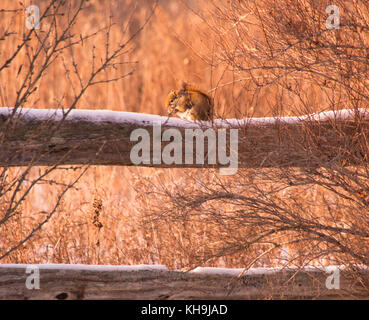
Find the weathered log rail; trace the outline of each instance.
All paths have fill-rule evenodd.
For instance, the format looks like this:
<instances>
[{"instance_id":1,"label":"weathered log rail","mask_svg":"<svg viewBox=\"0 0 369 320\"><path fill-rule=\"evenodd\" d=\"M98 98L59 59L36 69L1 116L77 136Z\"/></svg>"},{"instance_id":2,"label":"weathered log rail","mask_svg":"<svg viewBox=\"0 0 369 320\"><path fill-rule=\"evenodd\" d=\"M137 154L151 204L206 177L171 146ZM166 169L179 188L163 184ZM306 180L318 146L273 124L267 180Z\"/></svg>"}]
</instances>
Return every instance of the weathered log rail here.
<instances>
[{"instance_id":1,"label":"weathered log rail","mask_svg":"<svg viewBox=\"0 0 369 320\"><path fill-rule=\"evenodd\" d=\"M178 129L182 136L185 137L185 130L199 128L205 130L210 127L214 127L217 133L220 128L238 128L238 167L250 168L269 167L289 167L328 166L335 162L355 165L367 160L368 153L366 140L369 132L369 115L363 109L354 111L334 112L296 118L267 118L235 120L216 120L213 124L184 121L185 120L149 115L123 112L88 110L73 110L64 118L62 110L36 109L26 109L14 111L9 108L0 108L0 166L49 165L59 164L64 165L72 164L117 165L131 166L136 164L131 161L130 154L132 148L139 141L131 141L132 130L145 128L152 138L153 132L153 124L160 124L162 133L168 129ZM228 167L218 162L211 164L205 158L205 163L185 163L167 164L163 162L155 163L152 159L153 141L150 139L150 162L138 165L157 167ZM179 145L185 160L185 142ZM204 140L205 157L208 146L208 140ZM162 142L160 147L162 151L169 142ZM196 154L196 143L194 143L194 154Z\"/></svg>"},{"instance_id":2,"label":"weathered log rail","mask_svg":"<svg viewBox=\"0 0 369 320\"><path fill-rule=\"evenodd\" d=\"M312 268L305 270L288 269L276 271L249 272L239 277L240 269L230 273L213 267L210 271L196 272L168 271L164 266L160 268L151 266L111 266L65 265L28 265L32 268L26 272L27 265L0 265L0 299L136 299L140 300L173 299L314 299L369 299L368 289L363 286L358 274L348 271L339 271L339 288L328 288L326 282L332 271ZM27 288L27 277L35 276L34 267L38 267L39 281L39 289ZM360 277L368 278L368 271L361 271ZM29 283L36 284L33 278Z\"/></svg>"}]
</instances>

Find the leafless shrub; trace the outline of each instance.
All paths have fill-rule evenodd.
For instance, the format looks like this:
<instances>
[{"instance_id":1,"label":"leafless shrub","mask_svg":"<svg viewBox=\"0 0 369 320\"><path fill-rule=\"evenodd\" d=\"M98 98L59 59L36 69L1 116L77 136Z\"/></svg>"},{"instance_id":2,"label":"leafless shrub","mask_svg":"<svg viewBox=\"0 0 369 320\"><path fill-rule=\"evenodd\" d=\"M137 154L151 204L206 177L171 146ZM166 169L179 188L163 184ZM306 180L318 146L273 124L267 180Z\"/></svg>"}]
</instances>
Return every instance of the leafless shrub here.
<instances>
[{"instance_id":1,"label":"leafless shrub","mask_svg":"<svg viewBox=\"0 0 369 320\"><path fill-rule=\"evenodd\" d=\"M367 20L369 7L366 1L351 1L339 0L334 3L340 10L339 29L328 29L326 23L329 16L325 10L331 3L327 1L234 1L226 2L213 0L211 14L215 21L211 26L216 43L216 62L226 64L230 70L234 72L234 83L243 83L245 88L252 91L268 90L272 104L268 106L264 104L264 108L269 107L276 116L288 112L298 114L314 111L366 107L368 103L368 27ZM289 103L293 103L295 108L289 109Z\"/></svg>"},{"instance_id":2,"label":"leafless shrub","mask_svg":"<svg viewBox=\"0 0 369 320\"><path fill-rule=\"evenodd\" d=\"M290 132L291 140L297 147L305 150L305 161L320 159L318 165L241 170L233 177L224 178L211 171L189 172L186 177L170 183L164 179L141 181L138 188L145 215L144 226L151 226L151 238L172 237L170 254L182 256L180 266L188 269L201 264L250 266L292 265L296 266L338 264L353 268L358 265L368 265L369 259L368 243L369 237L368 210L369 190L367 154L368 150L366 124L357 119L352 121L352 128L358 128L357 133L343 132L334 119L331 124L336 136L342 137L341 144L330 146L333 157L323 159L317 152L325 147L319 144L321 130L311 130L306 126L304 140ZM366 1L335 1L341 12L340 29L326 29L326 1L213 1L210 12L212 19L206 20L216 42L215 48L219 48L208 61L211 65L224 65L234 76L234 80L228 84L219 79L219 88L225 85L238 85L253 93L257 106L263 105L273 115L303 114L316 111L367 107L369 94L368 88L369 6ZM241 116L249 115L252 110L237 100L235 112ZM167 248L152 251L170 265ZM269 102L258 98L260 92L269 93ZM346 156L356 161L354 166L346 162Z\"/></svg>"},{"instance_id":3,"label":"leafless shrub","mask_svg":"<svg viewBox=\"0 0 369 320\"><path fill-rule=\"evenodd\" d=\"M57 68L63 68L64 74L59 83L64 81L68 84L66 92L58 92L59 97L56 105L64 110L63 117L59 123L63 123L70 112L78 106L91 87L119 81L133 74L135 62L127 61L125 57L130 48L132 41L146 25L153 13L154 4L145 21L132 32L126 32L130 21L126 25L121 38L113 44L110 36L113 28L119 28L109 18L106 24L89 25L87 30L78 30L75 25L83 10L88 9L87 1L83 0L74 1L50 0L36 3L40 8L39 28L28 29L24 26L18 31L13 24L15 20L26 18L24 14L26 9L21 3L12 8L0 10L0 15L7 15L5 21L9 21L0 30L1 46L8 50L2 50L0 58L0 76L7 81L4 88L6 95L3 100L12 110L12 116L0 124L0 141L17 141L17 124L23 120L19 113L25 107L33 106L39 102L37 95L48 90L40 90L40 86L49 86L45 81ZM66 193L74 188L89 166L65 168L56 163L44 168L35 168L33 163L41 154L35 154L26 167L16 168L2 167L0 175L0 235L1 239L0 260L8 256L21 247L43 227L59 209ZM35 213L28 219L26 224L20 223L26 201L32 191L41 190L43 186L57 189L58 193L51 203L45 204L45 209ZM54 126L44 122L35 122L37 136L28 137L31 141L38 140L45 144L45 150L55 142L60 125ZM91 57L89 71L81 70L87 55ZM57 171L66 173L62 182L54 179ZM22 149L15 154L10 157L22 157ZM126 64L131 66L127 72ZM75 170L77 174L68 174ZM96 39L101 39L96 44ZM53 152L51 147L48 152ZM9 236L13 231L13 236Z\"/></svg>"}]
</instances>

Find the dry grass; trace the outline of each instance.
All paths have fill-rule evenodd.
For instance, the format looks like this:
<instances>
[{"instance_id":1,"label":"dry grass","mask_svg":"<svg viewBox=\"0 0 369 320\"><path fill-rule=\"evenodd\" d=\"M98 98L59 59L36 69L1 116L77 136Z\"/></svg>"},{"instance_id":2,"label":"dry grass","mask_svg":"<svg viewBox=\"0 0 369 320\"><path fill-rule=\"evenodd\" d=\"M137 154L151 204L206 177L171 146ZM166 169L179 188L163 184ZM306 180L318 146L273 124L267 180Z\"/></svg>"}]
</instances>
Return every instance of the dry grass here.
<instances>
[{"instance_id":1,"label":"dry grass","mask_svg":"<svg viewBox=\"0 0 369 320\"><path fill-rule=\"evenodd\" d=\"M285 30L270 30L273 26L259 26L254 9L258 7L262 16L267 15L268 6L279 5L274 1L249 1L237 6L237 1L161 1L149 23L128 48L123 58L128 63L117 66L117 74L111 71L110 78L134 70L133 75L120 81L91 87L78 103L77 108L100 109L141 112L165 115L164 102L166 94L183 80L210 91L214 97L218 116L226 117L286 115L330 109L367 106L368 102L335 83L322 85L324 80L314 76L307 70L292 75L266 70L267 63L273 60L280 64L285 59L296 68L306 59L322 59L326 52L307 51L307 56L301 56L301 48L293 49L275 61L267 55L261 56L259 52L279 50L282 46L277 34L285 35L284 41L291 41L303 35L302 31L293 37L293 33L304 27L304 19L296 12L300 25L292 26L285 20ZM223 221L205 219L211 210L236 213L234 204L218 202L183 219L173 219L178 214L187 214L173 205L173 194L191 195L205 186L219 186L217 173L210 170L150 169L115 167L91 167L74 189L68 192L53 218L35 236L19 249L3 259L2 263L55 263L132 264L155 263L174 268L183 268L200 264L229 267L282 265L287 258L290 265L342 263L344 257L328 253L320 241L318 252L313 241L293 242L299 237L295 232L279 234L265 243L242 247L243 240L261 231L253 226L238 228L237 219ZM79 49L59 57L42 79L36 92L27 103L28 107L53 108L71 105L79 83L71 71L71 63L74 58L82 75L87 76L90 70L93 50L98 58L104 55L106 32L101 32L93 39L87 39ZM114 25L110 32L110 40L113 44L134 33L147 16L152 1L96 1L89 1L73 29L75 33L92 34L110 23L110 15ZM351 202L323 188L307 185L274 193L274 197L314 219L328 219L333 225L350 218ZM0 250L16 244L53 204L60 190L58 186L38 185L32 191L11 223L1 226ZM0 106L13 106L21 79L17 74L26 57L21 55L8 69L0 73ZM24 28L24 13L1 13L0 36L4 31L19 32L13 38L19 40ZM18 45L9 38L0 42L0 61ZM251 194L255 189L245 190L238 176L226 185L244 195ZM359 85L361 79L358 71L351 74L354 89L366 95L369 86ZM368 47L368 29L362 29L352 41L361 42L363 47ZM72 179L80 169L76 172L62 170L51 177L57 181L64 181L67 172L68 179ZM18 4L10 0L4 0L0 8L19 9ZM260 176L263 172L241 171L243 179L253 174ZM157 186L169 191L161 197L157 197ZM264 178L271 176L276 179L282 175L266 172ZM283 244L269 251L271 242ZM315 1L297 1L301 6ZM335 72L329 64L323 71ZM249 66L259 66L258 70L248 71ZM368 13L363 9L363 19L369 19ZM340 69L349 68L343 60ZM322 20L325 16L324 12L315 18ZM33 168L33 174L37 176L39 168ZM152 208L161 208L153 215ZM286 7L274 12L286 12ZM268 85L275 77L279 80ZM267 33L271 38L259 36ZM336 57L332 55L330 59L335 62ZM122 32L127 25L128 33ZM276 46L271 48L269 40ZM266 191L258 188L260 194Z\"/></svg>"}]
</instances>

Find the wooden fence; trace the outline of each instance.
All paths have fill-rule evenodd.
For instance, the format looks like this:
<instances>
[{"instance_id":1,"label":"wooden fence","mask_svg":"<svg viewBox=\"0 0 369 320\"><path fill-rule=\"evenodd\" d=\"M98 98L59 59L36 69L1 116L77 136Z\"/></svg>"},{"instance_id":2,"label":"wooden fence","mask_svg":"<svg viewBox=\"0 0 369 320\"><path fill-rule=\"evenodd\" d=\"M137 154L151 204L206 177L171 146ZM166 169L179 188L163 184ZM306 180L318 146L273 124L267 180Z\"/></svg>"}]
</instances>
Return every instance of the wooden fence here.
<instances>
[{"instance_id":1,"label":"wooden fence","mask_svg":"<svg viewBox=\"0 0 369 320\"><path fill-rule=\"evenodd\" d=\"M291 118L277 118L217 120L212 123L201 123L150 115L108 111L74 110L69 113L64 111L32 109L15 110L7 108L0 108L1 147L0 166L92 164L97 165L138 165L158 167L227 167L217 158L215 164L209 161L208 139L204 139L205 163L179 163L169 164L162 161L154 161L154 136L161 138L167 129L176 129L181 137L186 137L186 130L201 129L199 136L211 127L217 136L221 129L227 131L226 152L237 152L237 168L329 166L335 163L356 165L368 160L367 141L369 129L369 118L365 110L348 110ZM177 271L150 269L111 269L71 268L44 266L40 269L40 289L28 289L25 284L28 275L24 266L14 266L0 265L0 298L15 299L266 299L301 299L369 298L367 293L355 279L357 275L350 272L341 273L340 289L328 289L326 285L327 274L323 271L315 270L306 271L286 270L270 273L245 274L241 277L218 273L188 273ZM132 148L140 141L132 138L132 133L138 129L146 130L149 137L150 156L146 163L133 163L131 155ZM186 158L186 144L178 140L174 146L180 150L182 160ZM230 128L237 129L237 146L232 149ZM174 141L160 141L158 153L162 155L168 145ZM194 142L193 154L200 152Z\"/></svg>"},{"instance_id":2,"label":"wooden fence","mask_svg":"<svg viewBox=\"0 0 369 320\"><path fill-rule=\"evenodd\" d=\"M104 266L70 265L0 265L0 299L136 299L140 300L175 299L291 299L369 299L368 292L359 281L360 277L368 279L368 271L357 273L332 268L328 270L310 268L306 269L258 270L251 270L239 277L241 270L206 268L197 272L169 271L165 267L141 266ZM329 278L334 276L335 271L338 278L334 280Z\"/></svg>"}]
</instances>

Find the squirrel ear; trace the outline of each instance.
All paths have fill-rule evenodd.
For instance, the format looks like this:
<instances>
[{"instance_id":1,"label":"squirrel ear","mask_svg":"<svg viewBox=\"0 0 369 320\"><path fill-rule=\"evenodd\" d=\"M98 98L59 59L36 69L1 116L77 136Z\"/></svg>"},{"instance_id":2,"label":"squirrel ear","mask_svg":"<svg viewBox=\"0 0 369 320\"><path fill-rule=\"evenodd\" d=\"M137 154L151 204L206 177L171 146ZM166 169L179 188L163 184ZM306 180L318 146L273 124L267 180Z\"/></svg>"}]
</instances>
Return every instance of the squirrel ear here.
<instances>
[{"instance_id":1,"label":"squirrel ear","mask_svg":"<svg viewBox=\"0 0 369 320\"><path fill-rule=\"evenodd\" d=\"M184 81L182 80L180 91L186 91L187 90L188 84Z\"/></svg>"}]
</instances>

